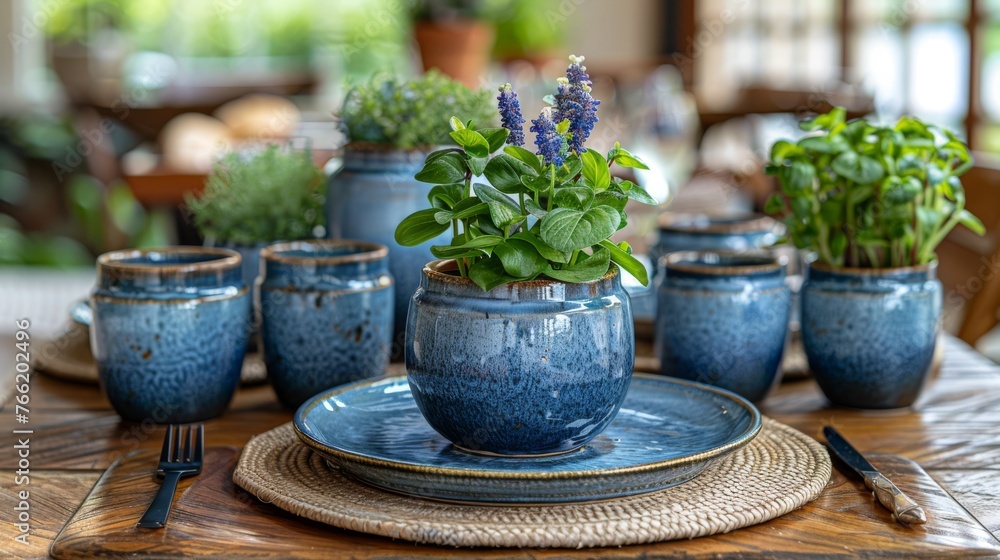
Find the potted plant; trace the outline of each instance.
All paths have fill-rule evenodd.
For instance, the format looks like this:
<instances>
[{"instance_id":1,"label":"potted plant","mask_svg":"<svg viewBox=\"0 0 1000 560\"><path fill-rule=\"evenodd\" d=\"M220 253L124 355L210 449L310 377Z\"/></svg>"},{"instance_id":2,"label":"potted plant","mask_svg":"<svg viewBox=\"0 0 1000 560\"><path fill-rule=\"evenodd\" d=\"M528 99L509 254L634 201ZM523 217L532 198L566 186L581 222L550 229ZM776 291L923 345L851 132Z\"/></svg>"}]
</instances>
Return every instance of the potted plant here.
<instances>
[{"instance_id":1,"label":"potted plant","mask_svg":"<svg viewBox=\"0 0 1000 560\"><path fill-rule=\"evenodd\" d=\"M341 126L349 141L344 150L344 164L340 171L331 177L326 210L329 235L334 238L363 240L386 245L390 250L390 269L396 283L394 323L395 327L393 356L400 357L408 302L420 281L420 267L431 259L431 241L411 247L404 247L394 241L392 225L423 206L431 187L412 178L424 163L427 153L437 146L454 143L449 134L448 119L454 110L484 125L493 124L496 118L488 90L473 90L432 71L408 82L395 78L376 77L366 84L354 85L347 94L339 116Z\"/></svg>"},{"instance_id":2,"label":"potted plant","mask_svg":"<svg viewBox=\"0 0 1000 560\"><path fill-rule=\"evenodd\" d=\"M490 2L482 0L416 0L414 17L414 38L419 48L424 70L436 69L470 87L477 85L484 73L494 41L494 30L489 21Z\"/></svg>"},{"instance_id":3,"label":"potted plant","mask_svg":"<svg viewBox=\"0 0 1000 560\"><path fill-rule=\"evenodd\" d=\"M277 145L270 145L261 151L251 154L232 152L215 165L206 180L205 189L199 196L187 195L186 202L196 226L208 245L236 250L242 257L242 272L246 286L254 286L260 271L259 252L265 246L276 241L291 241L314 237L323 234L319 228L324 222L323 210L325 183L323 173L313 164L310 150L284 153ZM256 315L252 324L257 325Z\"/></svg>"},{"instance_id":4,"label":"potted plant","mask_svg":"<svg viewBox=\"0 0 1000 560\"><path fill-rule=\"evenodd\" d=\"M431 153L415 179L435 185L428 195L430 207L410 214L396 228L395 239L402 245L418 245L451 230L451 242L432 246L432 254L439 259L424 266L420 289L412 296L407 323L405 357L408 378L416 403L432 427L459 447L475 452L517 456L559 453L578 448L601 432L614 417L629 386L634 362L634 332L630 303L620 281L621 267L646 284L646 271L625 243L615 244L608 239L626 224L625 204L630 199L649 204L656 203L639 185L610 176L610 165L644 168L644 164L618 144L606 155L583 146L597 120L597 105L581 57L571 57L571 63L548 107L532 123L537 152L525 149L520 103L509 84L500 88L499 107L503 128L476 128L472 121L451 118L452 138L458 146ZM490 184L474 181L481 174Z\"/></svg>"},{"instance_id":5,"label":"potted plant","mask_svg":"<svg viewBox=\"0 0 1000 560\"><path fill-rule=\"evenodd\" d=\"M964 207L965 198L960 178L973 164L967 146L952 133L905 116L891 127L857 119L845 123L845 111L840 107L802 123L802 129L813 132L797 142L779 141L773 145L766 172L777 176L781 189L768 200L766 212L783 217L790 238L798 248L816 253L802 290L802 337L810 368L824 392L833 403L860 408L892 408L912 405L925 384L931 368L941 309L941 285L936 276L935 248L958 223L983 234L982 223Z\"/></svg>"}]
</instances>

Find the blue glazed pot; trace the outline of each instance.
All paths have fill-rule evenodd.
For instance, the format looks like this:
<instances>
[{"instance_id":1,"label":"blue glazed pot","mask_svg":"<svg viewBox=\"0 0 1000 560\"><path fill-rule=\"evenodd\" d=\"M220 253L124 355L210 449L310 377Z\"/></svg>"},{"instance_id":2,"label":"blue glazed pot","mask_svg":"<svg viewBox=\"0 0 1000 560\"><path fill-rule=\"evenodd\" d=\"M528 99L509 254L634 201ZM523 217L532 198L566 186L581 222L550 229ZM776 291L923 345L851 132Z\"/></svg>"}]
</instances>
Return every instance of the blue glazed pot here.
<instances>
[{"instance_id":1,"label":"blue glazed pot","mask_svg":"<svg viewBox=\"0 0 1000 560\"><path fill-rule=\"evenodd\" d=\"M392 342L394 285L388 269L387 248L377 244L353 241L324 240L274 244L261 251L266 271L261 287L262 324L261 329L262 348L269 379L280 401L286 406L295 408L321 391L340 384L385 374Z\"/></svg>"},{"instance_id":2,"label":"blue glazed pot","mask_svg":"<svg viewBox=\"0 0 1000 560\"><path fill-rule=\"evenodd\" d=\"M473 452L518 456L553 454L578 449L600 433L616 415L632 378L635 344L630 303L615 266L600 280L582 284L570 284L547 279L512 283L484 292L469 280L454 274L454 261L435 261L425 266L420 287L412 297L406 331L406 365L409 383L418 408L431 426L458 447Z\"/></svg>"},{"instance_id":3,"label":"blue glazed pot","mask_svg":"<svg viewBox=\"0 0 1000 560\"><path fill-rule=\"evenodd\" d=\"M216 246L238 252L243 260L241 268L243 280L250 290L252 303L249 318L251 327L249 341L250 346L254 346L261 322L259 304L259 290L257 286L257 281L261 273L260 258L260 251L269 243L260 243L253 245L241 245L226 243L222 243Z\"/></svg>"},{"instance_id":4,"label":"blue glazed pot","mask_svg":"<svg viewBox=\"0 0 1000 560\"><path fill-rule=\"evenodd\" d=\"M412 247L404 247L394 241L395 226L411 213L429 207L427 195L432 185L416 181L413 177L421 169L427 154L422 151L401 151L375 146L365 150L349 144L345 151L343 169L330 179L326 207L329 236L335 239L356 239L381 244L389 248L389 268L395 281L394 330L394 356L400 353L410 298L421 283L421 270L426 263L434 259L429 248L435 244L448 244L440 238Z\"/></svg>"},{"instance_id":5,"label":"blue glazed pot","mask_svg":"<svg viewBox=\"0 0 1000 560\"><path fill-rule=\"evenodd\" d=\"M876 409L908 407L917 399L929 377L939 326L942 302L942 287L936 276L937 263L914 267L882 269L832 268L814 263L809 266L801 294L803 343L811 371L827 398L835 404L857 408Z\"/></svg>"},{"instance_id":6,"label":"blue glazed pot","mask_svg":"<svg viewBox=\"0 0 1000 560\"><path fill-rule=\"evenodd\" d=\"M163 249L118 251L102 255L97 262L97 285L92 295L92 348L103 388L116 411L127 420L162 423L187 423L205 420L218 416L225 410L238 384L248 336L247 318L250 312L250 293L242 278L240 254L228 250L198 247L174 247Z\"/></svg>"},{"instance_id":7,"label":"blue glazed pot","mask_svg":"<svg viewBox=\"0 0 1000 560\"><path fill-rule=\"evenodd\" d=\"M778 226L774 220L761 214L743 214L727 216L713 216L697 214L665 214L661 217L657 242L650 248L649 253L655 274L659 272L659 259L665 255L679 251L734 251L739 252L762 248L774 244L779 239Z\"/></svg>"},{"instance_id":8,"label":"blue glazed pot","mask_svg":"<svg viewBox=\"0 0 1000 560\"><path fill-rule=\"evenodd\" d=\"M752 401L762 400L774 383L784 348L791 301L790 289L786 286L784 268L771 256L758 253L696 252L678 252L665 257L662 283L658 290L658 319L656 327L656 343L663 374L713 385L732 391Z\"/></svg>"}]
</instances>

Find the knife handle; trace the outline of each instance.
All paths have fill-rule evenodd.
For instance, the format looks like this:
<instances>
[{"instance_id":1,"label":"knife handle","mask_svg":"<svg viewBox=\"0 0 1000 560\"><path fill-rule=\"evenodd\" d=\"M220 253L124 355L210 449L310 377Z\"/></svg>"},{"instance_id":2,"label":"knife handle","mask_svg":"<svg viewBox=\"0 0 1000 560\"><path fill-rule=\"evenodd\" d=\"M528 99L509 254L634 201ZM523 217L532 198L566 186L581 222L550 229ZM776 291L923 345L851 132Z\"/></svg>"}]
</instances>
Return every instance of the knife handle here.
<instances>
[{"instance_id":1,"label":"knife handle","mask_svg":"<svg viewBox=\"0 0 1000 560\"><path fill-rule=\"evenodd\" d=\"M897 488L894 484L881 474L877 473L865 476L866 485L871 489L879 502L893 513L893 518L900 522L911 524L922 524L927 520L922 508Z\"/></svg>"}]
</instances>

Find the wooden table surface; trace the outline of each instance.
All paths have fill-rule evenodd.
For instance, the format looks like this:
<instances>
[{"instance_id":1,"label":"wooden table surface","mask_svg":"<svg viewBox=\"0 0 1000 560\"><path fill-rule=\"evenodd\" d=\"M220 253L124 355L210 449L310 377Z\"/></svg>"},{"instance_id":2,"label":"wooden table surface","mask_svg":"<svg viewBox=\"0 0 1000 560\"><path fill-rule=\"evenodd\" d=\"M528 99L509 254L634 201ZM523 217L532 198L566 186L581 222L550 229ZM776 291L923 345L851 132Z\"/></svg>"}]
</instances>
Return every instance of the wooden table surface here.
<instances>
[{"instance_id":1,"label":"wooden table surface","mask_svg":"<svg viewBox=\"0 0 1000 560\"><path fill-rule=\"evenodd\" d=\"M762 412L817 438L822 423L834 423L860 450L896 454L916 462L996 538L1000 530L1000 368L953 337L943 337L944 359L939 375L913 411L860 411L830 407L812 380L786 381L761 405ZM46 558L51 542L87 496L102 473L116 459L135 450L159 450L163 429L151 424L129 424L121 422L96 386L75 384L36 373L31 376L29 424L16 424L13 404L9 398L0 414L0 508L0 552L27 558ZM242 446L250 437L289 421L292 413L279 407L269 385L241 388L225 416L206 424L209 446ZM642 558L673 555L670 542L657 545L577 551L559 551L556 557ZM336 550L352 550L352 541L365 558L379 557L378 542L388 543L395 557L400 557L399 543L372 537L331 529L328 537ZM10 521L18 490L31 489L29 546L15 543L16 530ZM18 437L11 430L32 428L30 447L30 487L14 484L19 461L14 449ZM720 542L717 555L732 554L723 537L716 541L701 539L703 551L712 552L713 542ZM419 556L457 554L457 550L420 546ZM756 557L772 557L765 550L747 552ZM815 530L836 532L847 528L819 527ZM845 554L843 550L830 549L829 557ZM532 551L520 551L519 556L534 557ZM551 557L552 551L538 554Z\"/></svg>"}]
</instances>

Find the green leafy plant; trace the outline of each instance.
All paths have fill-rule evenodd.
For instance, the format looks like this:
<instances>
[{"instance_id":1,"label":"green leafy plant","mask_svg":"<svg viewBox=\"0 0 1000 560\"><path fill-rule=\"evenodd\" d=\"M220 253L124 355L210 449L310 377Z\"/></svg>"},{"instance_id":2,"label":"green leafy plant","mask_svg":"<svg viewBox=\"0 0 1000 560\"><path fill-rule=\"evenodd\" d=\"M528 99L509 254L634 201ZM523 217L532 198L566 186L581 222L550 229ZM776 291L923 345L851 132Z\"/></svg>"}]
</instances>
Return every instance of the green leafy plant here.
<instances>
[{"instance_id":1,"label":"green leafy plant","mask_svg":"<svg viewBox=\"0 0 1000 560\"><path fill-rule=\"evenodd\" d=\"M545 276L559 281L579 283L597 280L607 273L613 261L645 284L649 281L644 266L632 256L628 243L615 244L608 239L628 222L624 208L629 199L652 205L656 201L637 184L610 175L611 165L647 169L644 163L617 144L606 155L582 146L597 119L595 110L600 102L590 96L590 82L580 57L573 57L566 78L560 78L558 95L546 97L550 104L533 123L532 130L537 132L537 155L522 147L524 136L519 104L509 84L500 88L499 104L503 128L475 128L473 122L451 117L451 138L459 147L431 152L415 179L435 185L428 194L431 207L411 214L400 223L395 232L396 242L408 246L424 243L451 229L454 235L450 244L431 246L435 257L455 260L459 273L486 291L502 284ZM472 181L482 175L490 184Z\"/></svg>"},{"instance_id":2,"label":"green leafy plant","mask_svg":"<svg viewBox=\"0 0 1000 560\"><path fill-rule=\"evenodd\" d=\"M974 165L967 146L951 132L924 123L914 117L903 117L893 126L875 125L863 119L846 121L844 108L836 108L830 112L801 122L802 129L813 132L797 142L779 141L773 145L766 173L777 176L781 189L768 200L765 210L770 214L783 217L790 238L798 248L814 251L821 262L834 267L898 267L924 264L935 260L935 248L956 225L962 224L980 235L985 231L982 223L965 208L965 196L960 177Z\"/></svg>"},{"instance_id":3,"label":"green leafy plant","mask_svg":"<svg viewBox=\"0 0 1000 560\"><path fill-rule=\"evenodd\" d=\"M354 85L346 95L343 107L339 115L342 128L352 143L368 143L386 145L405 150L450 144L448 118L453 114L461 114L481 124L492 123L496 117L487 90L471 90L460 83L449 79L434 69L415 80L405 81L395 78L374 77L366 84Z\"/></svg>"},{"instance_id":4,"label":"green leafy plant","mask_svg":"<svg viewBox=\"0 0 1000 560\"><path fill-rule=\"evenodd\" d=\"M213 169L206 181L205 189L200 197L187 196L186 202L193 215L195 224L203 236L219 241L239 245L253 245L257 243L313 237L315 228L324 223L323 208L325 185L323 174L313 163L310 151L283 153L275 144L260 152L250 156L234 153L227 154Z\"/></svg>"}]
</instances>

